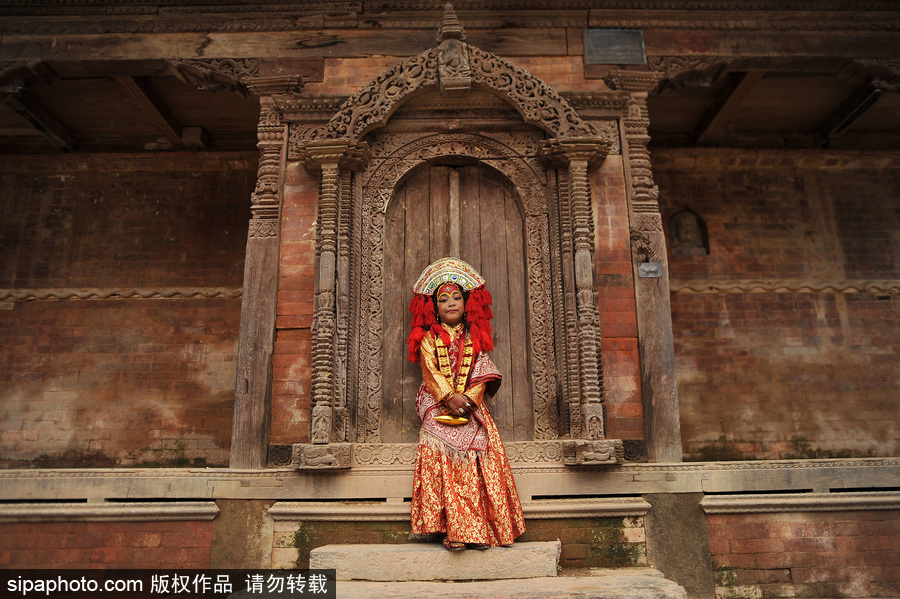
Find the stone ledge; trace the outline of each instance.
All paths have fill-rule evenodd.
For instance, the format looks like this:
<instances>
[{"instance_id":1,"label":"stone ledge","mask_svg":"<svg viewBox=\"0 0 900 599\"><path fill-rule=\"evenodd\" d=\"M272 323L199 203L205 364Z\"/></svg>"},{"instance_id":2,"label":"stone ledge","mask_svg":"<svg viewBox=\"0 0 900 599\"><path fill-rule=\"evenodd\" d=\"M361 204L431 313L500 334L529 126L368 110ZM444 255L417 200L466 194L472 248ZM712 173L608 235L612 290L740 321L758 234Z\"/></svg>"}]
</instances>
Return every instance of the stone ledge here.
<instances>
[{"instance_id":1,"label":"stone ledge","mask_svg":"<svg viewBox=\"0 0 900 599\"><path fill-rule=\"evenodd\" d=\"M762 494L707 496L702 499L701 506L706 514L746 513L830 511L885 510L895 510L900 508L900 492L841 492L835 493Z\"/></svg>"},{"instance_id":2,"label":"stone ledge","mask_svg":"<svg viewBox=\"0 0 900 599\"><path fill-rule=\"evenodd\" d=\"M436 544L382 544L360 545L329 545L313 549L310 553L310 569L336 569L338 581L358 580L381 581L490 580L556 577L562 543L554 541L517 543L509 547L496 547L481 551L471 550L451 552Z\"/></svg>"},{"instance_id":3,"label":"stone ledge","mask_svg":"<svg viewBox=\"0 0 900 599\"><path fill-rule=\"evenodd\" d=\"M277 502L267 511L275 521L296 520L327 521L393 521L410 520L410 504L406 502L301 502ZM623 498L595 499L535 500L522 502L524 516L529 519L580 518L605 517L637 517L646 515L650 508L650 504L640 497L621 497Z\"/></svg>"},{"instance_id":4,"label":"stone ledge","mask_svg":"<svg viewBox=\"0 0 900 599\"><path fill-rule=\"evenodd\" d=\"M401 501L412 492L413 467L380 466L339 472L300 472L294 469L165 468L53 469L18 469L0 470L0 501L25 503L33 501L165 499L207 501L214 499L261 499L291 502L301 497L313 501L388 499ZM773 491L800 493L810 489L820 492L838 489L900 489L900 457L742 462L637 463L581 469L555 464L512 465L521 498L526 501L532 497L549 498L562 491L588 495L605 489L632 496L666 493L714 493L720 495L742 493L769 494Z\"/></svg>"},{"instance_id":5,"label":"stone ledge","mask_svg":"<svg viewBox=\"0 0 900 599\"><path fill-rule=\"evenodd\" d=\"M29 522L93 522L132 521L181 521L212 520L220 512L215 502L163 502L95 503L29 503L0 505L0 523Z\"/></svg>"}]
</instances>

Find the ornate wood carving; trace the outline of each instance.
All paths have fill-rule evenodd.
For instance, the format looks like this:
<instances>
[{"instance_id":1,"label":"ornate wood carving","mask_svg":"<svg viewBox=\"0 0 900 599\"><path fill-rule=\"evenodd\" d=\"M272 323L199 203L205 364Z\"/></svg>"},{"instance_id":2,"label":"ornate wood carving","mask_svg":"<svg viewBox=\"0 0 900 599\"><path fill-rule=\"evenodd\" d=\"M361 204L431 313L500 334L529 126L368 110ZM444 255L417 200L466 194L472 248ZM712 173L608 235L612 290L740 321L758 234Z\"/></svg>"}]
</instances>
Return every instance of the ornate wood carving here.
<instances>
[{"instance_id":1,"label":"ornate wood carving","mask_svg":"<svg viewBox=\"0 0 900 599\"><path fill-rule=\"evenodd\" d=\"M647 146L650 139L648 132L650 122L646 101L647 93L657 85L660 76L654 73L617 71L607 76L606 83L615 89L623 89L632 93L632 99L629 103L627 113L623 121L628 150L630 177L630 203L634 213L645 215L636 228L633 224L632 229L645 230L662 230L658 202L659 191L653 180L650 156Z\"/></svg>"},{"instance_id":2,"label":"ornate wood carving","mask_svg":"<svg viewBox=\"0 0 900 599\"><path fill-rule=\"evenodd\" d=\"M312 135L312 140L331 140L342 139L357 141L370 131L384 124L396 106L411 95L440 85L439 65L441 60L438 49L431 49L393 67L351 97L331 120ZM543 129L556 138L592 136L594 132L557 92L532 75L497 56L466 44L466 49L472 82L493 90L503 96L518 110L525 122Z\"/></svg>"},{"instance_id":3,"label":"ornate wood carving","mask_svg":"<svg viewBox=\"0 0 900 599\"><path fill-rule=\"evenodd\" d=\"M261 468L266 465L271 403L271 360L274 349L275 314L278 283L278 243L282 180L286 146L285 141L286 125L271 96L258 97L261 109L258 130L258 146L260 153L257 183L251 198L251 219L249 225L241 313L241 331L238 346L236 388L230 466L236 468Z\"/></svg>"},{"instance_id":4,"label":"ornate wood carving","mask_svg":"<svg viewBox=\"0 0 900 599\"><path fill-rule=\"evenodd\" d=\"M382 372L383 356L383 309L381 299L381 292L383 288L384 240L384 212L365 210L363 217L363 226L369 233L364 235L368 251L363 256L363 288L362 307L364 318L361 323L367 343L361 344L366 355L363 362L366 368L361 374L366 387L360 390L361 412L366 417L359 422L363 426L361 439L367 442L380 442L381 407L383 384ZM378 203L383 205L387 202L382 200L380 193ZM364 207L370 206L363 198Z\"/></svg>"},{"instance_id":5,"label":"ornate wood carving","mask_svg":"<svg viewBox=\"0 0 900 599\"><path fill-rule=\"evenodd\" d=\"M177 287L175 288L53 288L31 289L0 289L0 301L70 300L109 299L118 299L139 298L144 299L237 298L242 296L242 288L227 288L219 287L215 288L199 287Z\"/></svg>"},{"instance_id":6,"label":"ornate wood carving","mask_svg":"<svg viewBox=\"0 0 900 599\"><path fill-rule=\"evenodd\" d=\"M551 290L553 286L550 266L545 258L550 255L549 236L549 225L545 214L538 217L526 217L527 242L529 247L528 256L528 274L532 337L531 341L533 370L534 439L553 439L559 435L557 381L552 340L554 336L553 327Z\"/></svg>"},{"instance_id":7,"label":"ornate wood carving","mask_svg":"<svg viewBox=\"0 0 900 599\"><path fill-rule=\"evenodd\" d=\"M730 279L693 278L689 281L673 281L670 285L672 293L697 294L721 294L778 293L824 293L847 294L853 293L892 294L900 293L900 281L887 279L882 280L846 279L823 280L805 279ZM0 290L0 300L4 293Z\"/></svg>"},{"instance_id":8,"label":"ornate wood carving","mask_svg":"<svg viewBox=\"0 0 900 599\"><path fill-rule=\"evenodd\" d=\"M564 138L590 136L594 133L568 103L553 89L526 71L499 57L470 46L469 50L473 82L481 84L505 95L512 105L516 107L526 123L534 125L546 131L555 138L560 139Z\"/></svg>"},{"instance_id":9,"label":"ornate wood carving","mask_svg":"<svg viewBox=\"0 0 900 599\"><path fill-rule=\"evenodd\" d=\"M293 466L301 470L329 470L347 468L351 467L352 452L352 445L348 443L331 443L326 445L304 444L293 444L293 455L292 462Z\"/></svg>"},{"instance_id":10,"label":"ornate wood carving","mask_svg":"<svg viewBox=\"0 0 900 599\"><path fill-rule=\"evenodd\" d=\"M647 58L650 70L663 76L662 84L655 90L659 93L670 90L710 87L727 72L728 60L722 57L710 56L652 56Z\"/></svg>"},{"instance_id":11,"label":"ornate wood carving","mask_svg":"<svg viewBox=\"0 0 900 599\"><path fill-rule=\"evenodd\" d=\"M535 415L535 437L541 439L557 437L558 431L556 370L553 356L552 303L550 290L552 277L546 257L550 255L546 181L540 177L533 160L520 156L511 148L488 137L470 134L440 134L422 137L412 137L413 141L396 149L385 157L373 159L371 167L360 173L364 187L363 205L367 208L363 226L362 272L368 273L366 289L370 289L368 298L363 298L365 320L361 323L368 341L363 347L367 388L361 396L366 397L365 404L359 406L367 416L365 427L360 429L361 438L377 440L382 389L381 368L383 334L381 305L384 210L392 192L409 171L432 159L444 156L461 156L474 157L504 173L518 190L523 206L527 236L527 264L529 299L529 320L531 324L533 372L532 386Z\"/></svg>"},{"instance_id":12,"label":"ornate wood carving","mask_svg":"<svg viewBox=\"0 0 900 599\"><path fill-rule=\"evenodd\" d=\"M350 260L345 247L339 250L339 230L347 232L346 224L341 225L341 207L349 211L351 178L349 170L368 160L368 148L364 145L355 145L342 142L326 142L304 146L301 157L307 169L321 172L317 226L317 270L312 331L312 411L310 423L310 440L315 444L325 444L344 439L347 425L343 374L338 374L346 356L346 326L340 331L337 324L346 322L349 287L349 275L338 276L338 260Z\"/></svg>"},{"instance_id":13,"label":"ornate wood carving","mask_svg":"<svg viewBox=\"0 0 900 599\"><path fill-rule=\"evenodd\" d=\"M338 214L342 216L338 221L336 300L336 320L337 344L335 352L335 370L333 374L335 382L335 421L333 429L335 441L339 442L347 440L348 427L347 382L347 364L349 325L349 306L351 259L350 250L350 219L345 216L350 214L352 173L344 169L341 174Z\"/></svg>"},{"instance_id":14,"label":"ornate wood carving","mask_svg":"<svg viewBox=\"0 0 900 599\"><path fill-rule=\"evenodd\" d=\"M417 444L413 443L377 443L333 443L328 445L298 444L283 446L270 446L270 454L273 458L272 465L287 465L300 469L383 468L408 470L415 465ZM528 466L601 465L621 463L625 458L625 442L618 440L544 440L540 441L510 442L504 443L508 458L514 467ZM283 463L285 450L292 451L288 464Z\"/></svg>"},{"instance_id":15,"label":"ornate wood carving","mask_svg":"<svg viewBox=\"0 0 900 599\"><path fill-rule=\"evenodd\" d=\"M565 405L565 411L568 415L568 434L573 437L580 437L583 431L583 420L581 408L581 394L577 340L578 332L574 267L574 228L572 224L571 201L558 201L558 210L550 213L557 219L556 227L559 252L554 259L558 262L557 271L558 286L554 289L558 296L558 309L554 314L556 330L565 334L558 334L557 347L557 360L561 374L561 400ZM558 188L555 197L568 200L570 198L568 177L556 172Z\"/></svg>"},{"instance_id":16,"label":"ornate wood carving","mask_svg":"<svg viewBox=\"0 0 900 599\"><path fill-rule=\"evenodd\" d=\"M604 157L610 144L598 138L557 140L547 144L543 150L542 157L549 162L562 162L568 166L569 199L571 207L573 236L572 241L576 316L577 320L578 376L580 391L580 408L583 426L581 431L588 439L601 439L605 437L603 409L603 391L602 368L600 361L600 337L597 302L594 280L594 236L588 173L588 166L591 161Z\"/></svg>"},{"instance_id":17,"label":"ornate wood carving","mask_svg":"<svg viewBox=\"0 0 900 599\"><path fill-rule=\"evenodd\" d=\"M316 445L336 442L335 411L349 389L355 401L355 441L379 443L383 386L382 358L384 338L382 305L385 209L398 185L416 166L447 156L472 158L503 173L516 189L525 218L527 268L535 439L550 439L577 433L598 441L603 439L603 380L599 348L600 336L593 268L594 236L588 170L591 162L606 155L618 137L618 125L607 118L592 124L583 120L563 97L538 79L501 58L465 44L451 17L441 34L441 45L391 68L351 97L327 123L289 138L289 155L302 161L308 169L321 171L317 281L313 344L313 409L310 440ZM390 134L368 135L385 124L398 106L412 95L423 91L462 92L470 83L494 91L516 109L521 119L551 138L540 147L533 133L430 133L393 127ZM576 333L574 341L564 340L567 374L566 431L560 430L559 387L557 376L557 335L570 330ZM351 150L363 148L362 138L371 143L371 159L357 161L358 171L350 175L346 163ZM549 195L551 181L546 176L562 165L563 210ZM559 265L554 267L549 257L556 253L557 242L551 248L551 212L564 249ZM359 367L345 387L335 374L347 370L342 355L352 356ZM336 280L336 260L347 259L352 273L344 284ZM603 93L612 104L622 104L624 95L619 92ZM554 319L554 303L566 306L566 316ZM340 302L341 284L348 288L348 304ZM349 325L355 328L350 338L344 331ZM540 163L538 156L552 164L549 168ZM567 296L562 281L571 282Z\"/></svg>"},{"instance_id":18,"label":"ornate wood carving","mask_svg":"<svg viewBox=\"0 0 900 599\"><path fill-rule=\"evenodd\" d=\"M447 4L438 39L441 43L438 49L438 67L441 92L445 95L463 93L471 89L471 75L465 42L466 36L451 6Z\"/></svg>"},{"instance_id":19,"label":"ornate wood carving","mask_svg":"<svg viewBox=\"0 0 900 599\"><path fill-rule=\"evenodd\" d=\"M568 440L562 442L564 463L573 466L587 466L613 464L620 463L624 458L624 448L622 440Z\"/></svg>"},{"instance_id":20,"label":"ornate wood carving","mask_svg":"<svg viewBox=\"0 0 900 599\"><path fill-rule=\"evenodd\" d=\"M318 241L317 245L318 263L312 332L313 343L312 348L312 410L310 440L314 443L329 443L332 439L334 414L333 405L335 393L333 372L335 364L334 357L335 327L335 278L337 213L339 186L339 172L337 163L321 164L322 171L317 222L318 228Z\"/></svg>"},{"instance_id":21,"label":"ornate wood carving","mask_svg":"<svg viewBox=\"0 0 900 599\"><path fill-rule=\"evenodd\" d=\"M280 206L280 193L283 145L285 133L285 125L280 111L275 108L270 98L264 98L261 103L260 119L258 126L258 147L260 151L258 174L255 189L251 196L251 219L249 227L249 236L257 238L277 237L279 230Z\"/></svg>"},{"instance_id":22,"label":"ornate wood carving","mask_svg":"<svg viewBox=\"0 0 900 599\"><path fill-rule=\"evenodd\" d=\"M183 59L170 62L178 78L200 90L209 91L231 91L246 97L250 95L247 85L248 81L256 77L259 71L259 60L254 58L232 59Z\"/></svg>"},{"instance_id":23,"label":"ornate wood carving","mask_svg":"<svg viewBox=\"0 0 900 599\"><path fill-rule=\"evenodd\" d=\"M35 3L31 0L8 0L4 5L5 15L20 17L52 17L39 19L18 18L4 24L3 34L42 34L152 33L273 32L321 30L324 26L340 29L416 30L435 28L435 19L431 17L437 4L429 0L384 0L378 3L374 13L367 13L358 2L280 2L275 5L268 3L196 3L169 7L168 18L159 18L158 9L141 0L121 0L113 5L99 5L89 0L71 0L53 3ZM597 5L586 0L493 0L490 11L474 12L467 22L470 28L485 29L533 27L599 27L649 29L819 31L845 30L886 31L896 28L895 20L882 17L896 11L894 0L855 0L852 11L844 9L846 2L815 0L648 0L605 4L609 11L590 11ZM812 13L801 19L773 19L764 11L821 11L830 7L843 12L840 18ZM633 15L619 15L617 9L628 9ZM664 18L651 13L658 11L667 13ZM867 15L866 10L883 18ZM175 19L173 10L183 17Z\"/></svg>"}]
</instances>

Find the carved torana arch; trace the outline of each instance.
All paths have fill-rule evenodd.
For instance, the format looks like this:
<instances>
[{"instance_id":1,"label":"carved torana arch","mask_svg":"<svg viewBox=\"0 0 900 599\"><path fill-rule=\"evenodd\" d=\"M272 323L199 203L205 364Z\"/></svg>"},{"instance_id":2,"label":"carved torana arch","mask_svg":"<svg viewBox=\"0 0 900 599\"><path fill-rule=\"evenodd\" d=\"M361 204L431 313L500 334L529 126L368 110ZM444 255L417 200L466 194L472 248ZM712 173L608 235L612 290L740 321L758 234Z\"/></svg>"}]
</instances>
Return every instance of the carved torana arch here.
<instances>
[{"instance_id":1,"label":"carved torana arch","mask_svg":"<svg viewBox=\"0 0 900 599\"><path fill-rule=\"evenodd\" d=\"M395 110L411 97L441 86L441 75L439 69L440 48L433 48L421 54L398 64L377 78L346 101L339 112L325 125L312 133L310 141L342 140L354 145L371 131L385 124ZM463 43L470 67L471 82L493 91L508 101L519 112L526 123L540 128L556 139L585 137L599 139L594 131L557 92L533 75L502 58Z\"/></svg>"}]
</instances>

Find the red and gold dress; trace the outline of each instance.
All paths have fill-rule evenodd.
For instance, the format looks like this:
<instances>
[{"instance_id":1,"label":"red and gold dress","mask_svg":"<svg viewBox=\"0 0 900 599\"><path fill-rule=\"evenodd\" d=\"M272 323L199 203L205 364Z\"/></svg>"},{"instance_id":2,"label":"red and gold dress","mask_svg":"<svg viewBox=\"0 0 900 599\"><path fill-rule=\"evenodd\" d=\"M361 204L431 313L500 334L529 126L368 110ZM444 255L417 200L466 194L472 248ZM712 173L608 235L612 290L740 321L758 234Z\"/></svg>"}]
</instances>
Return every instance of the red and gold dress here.
<instances>
[{"instance_id":1,"label":"red and gold dress","mask_svg":"<svg viewBox=\"0 0 900 599\"><path fill-rule=\"evenodd\" d=\"M422 421L417 454L411 510L411 527L414 534L446 533L448 541L496 546L510 544L525 531L522 509L508 460L497 428L484 401L499 388L501 375L484 351L468 360L464 360L465 347L473 347L463 324L454 327L441 325L449 334L451 341L444 356L449 356L451 381L442 373L437 350L442 343L431 330L422 340L420 350L423 378L416 400L417 411ZM459 389L456 378L466 376L465 393L476 406L464 425L448 425L435 421L434 416L442 414L445 405L441 402Z\"/></svg>"}]
</instances>

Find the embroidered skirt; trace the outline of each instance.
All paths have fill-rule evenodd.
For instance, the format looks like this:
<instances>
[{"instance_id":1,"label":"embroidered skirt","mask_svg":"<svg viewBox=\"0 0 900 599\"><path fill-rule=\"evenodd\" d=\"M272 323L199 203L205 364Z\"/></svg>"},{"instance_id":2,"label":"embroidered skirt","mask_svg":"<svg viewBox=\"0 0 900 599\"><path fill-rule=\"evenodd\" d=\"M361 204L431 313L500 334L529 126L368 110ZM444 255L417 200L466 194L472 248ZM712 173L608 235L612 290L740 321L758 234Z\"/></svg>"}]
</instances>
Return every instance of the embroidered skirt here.
<instances>
[{"instance_id":1,"label":"embroidered skirt","mask_svg":"<svg viewBox=\"0 0 900 599\"><path fill-rule=\"evenodd\" d=\"M454 450L423 427L418 445L411 510L411 529L414 534L446 533L450 541L490 545L494 546L510 544L525 531L522 509L513 478L511 469L496 426L485 406L479 410L479 420L487 431L487 449L462 451Z\"/></svg>"}]
</instances>

